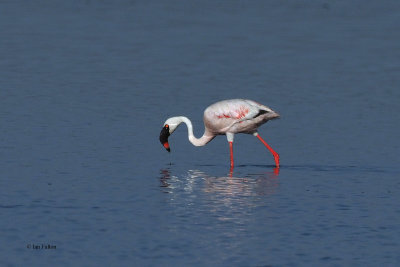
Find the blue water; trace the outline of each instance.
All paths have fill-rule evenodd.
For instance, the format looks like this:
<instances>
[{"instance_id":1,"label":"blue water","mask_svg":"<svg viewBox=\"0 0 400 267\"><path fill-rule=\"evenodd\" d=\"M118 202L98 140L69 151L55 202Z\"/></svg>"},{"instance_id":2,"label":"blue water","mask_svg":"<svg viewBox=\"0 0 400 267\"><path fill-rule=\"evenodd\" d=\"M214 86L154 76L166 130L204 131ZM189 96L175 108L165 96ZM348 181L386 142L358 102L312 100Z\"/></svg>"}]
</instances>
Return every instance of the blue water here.
<instances>
[{"instance_id":1,"label":"blue water","mask_svg":"<svg viewBox=\"0 0 400 267\"><path fill-rule=\"evenodd\" d=\"M400 4L396 1L346 1L105 1L0 1L0 246L0 266L377 266L398 266L400 262L400 144L399 140L400 84ZM217 137L205 147L193 147L188 140L184 125L170 137L171 153L167 153L157 139L164 121L171 116L184 115L192 119L196 136L203 134L202 113L206 107L216 101L231 98L248 98L269 106L281 114L281 119L269 122L260 128L260 134L281 156L280 172L274 171L273 158L257 139L249 135L236 135L234 145L236 169L229 174L229 148L225 136Z\"/></svg>"}]
</instances>

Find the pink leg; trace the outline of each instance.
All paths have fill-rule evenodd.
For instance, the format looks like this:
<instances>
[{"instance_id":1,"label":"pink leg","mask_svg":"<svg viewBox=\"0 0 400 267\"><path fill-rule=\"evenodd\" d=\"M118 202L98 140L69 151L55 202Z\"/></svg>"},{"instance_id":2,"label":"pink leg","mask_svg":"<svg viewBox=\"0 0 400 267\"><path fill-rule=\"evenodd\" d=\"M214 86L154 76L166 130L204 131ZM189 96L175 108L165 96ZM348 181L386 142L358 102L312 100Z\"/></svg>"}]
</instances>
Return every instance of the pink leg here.
<instances>
[{"instance_id":1,"label":"pink leg","mask_svg":"<svg viewBox=\"0 0 400 267\"><path fill-rule=\"evenodd\" d=\"M231 172L234 166L233 153L233 142L229 141L230 153L230 160Z\"/></svg>"},{"instance_id":2,"label":"pink leg","mask_svg":"<svg viewBox=\"0 0 400 267\"><path fill-rule=\"evenodd\" d=\"M259 134L256 135L259 140L265 145L272 154L274 156L275 164L276 162L276 167L279 168L279 154L272 149L266 142L265 140L261 138Z\"/></svg>"}]
</instances>

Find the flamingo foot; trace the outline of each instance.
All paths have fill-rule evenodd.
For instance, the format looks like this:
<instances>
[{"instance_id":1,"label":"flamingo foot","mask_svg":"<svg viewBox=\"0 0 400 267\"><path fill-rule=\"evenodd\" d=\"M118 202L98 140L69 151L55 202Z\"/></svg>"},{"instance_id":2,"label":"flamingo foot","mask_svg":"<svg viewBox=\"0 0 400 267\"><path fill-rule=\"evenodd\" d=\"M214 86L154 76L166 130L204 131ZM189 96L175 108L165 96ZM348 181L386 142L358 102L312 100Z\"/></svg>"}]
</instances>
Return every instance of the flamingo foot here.
<instances>
[{"instance_id":1,"label":"flamingo foot","mask_svg":"<svg viewBox=\"0 0 400 267\"><path fill-rule=\"evenodd\" d=\"M279 164L280 158L279 153L278 155L277 153L273 155L274 157L275 162L276 166L276 168L280 168L280 162Z\"/></svg>"}]
</instances>

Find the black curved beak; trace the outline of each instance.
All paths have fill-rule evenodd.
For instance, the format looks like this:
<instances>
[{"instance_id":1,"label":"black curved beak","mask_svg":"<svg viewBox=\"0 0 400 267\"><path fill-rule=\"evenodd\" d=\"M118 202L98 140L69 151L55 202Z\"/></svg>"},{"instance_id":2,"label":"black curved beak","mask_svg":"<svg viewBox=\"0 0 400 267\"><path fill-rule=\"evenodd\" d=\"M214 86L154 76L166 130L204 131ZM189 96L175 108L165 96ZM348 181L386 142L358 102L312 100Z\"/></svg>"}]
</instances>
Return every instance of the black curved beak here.
<instances>
[{"instance_id":1,"label":"black curved beak","mask_svg":"<svg viewBox=\"0 0 400 267\"><path fill-rule=\"evenodd\" d=\"M169 127L167 123L162 129L160 133L160 135L159 139L161 143L168 152L170 152L170 147L168 142L168 138L170 134L169 131Z\"/></svg>"}]
</instances>

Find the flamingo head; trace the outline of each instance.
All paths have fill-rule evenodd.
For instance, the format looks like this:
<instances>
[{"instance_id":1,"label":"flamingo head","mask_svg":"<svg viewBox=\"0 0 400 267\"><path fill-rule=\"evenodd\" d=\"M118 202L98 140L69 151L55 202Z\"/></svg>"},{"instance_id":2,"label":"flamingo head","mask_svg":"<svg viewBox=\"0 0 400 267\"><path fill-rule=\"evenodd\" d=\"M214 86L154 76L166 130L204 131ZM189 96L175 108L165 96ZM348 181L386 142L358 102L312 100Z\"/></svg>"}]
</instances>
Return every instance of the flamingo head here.
<instances>
[{"instance_id":1,"label":"flamingo head","mask_svg":"<svg viewBox=\"0 0 400 267\"><path fill-rule=\"evenodd\" d=\"M174 132L181 122L174 118L171 118L166 120L162 129L160 133L160 135L159 139L161 143L168 152L170 152L170 147L168 141L168 137Z\"/></svg>"}]
</instances>

